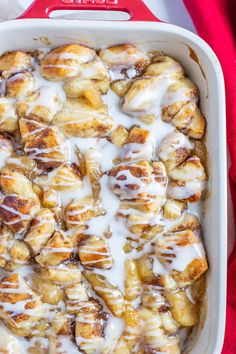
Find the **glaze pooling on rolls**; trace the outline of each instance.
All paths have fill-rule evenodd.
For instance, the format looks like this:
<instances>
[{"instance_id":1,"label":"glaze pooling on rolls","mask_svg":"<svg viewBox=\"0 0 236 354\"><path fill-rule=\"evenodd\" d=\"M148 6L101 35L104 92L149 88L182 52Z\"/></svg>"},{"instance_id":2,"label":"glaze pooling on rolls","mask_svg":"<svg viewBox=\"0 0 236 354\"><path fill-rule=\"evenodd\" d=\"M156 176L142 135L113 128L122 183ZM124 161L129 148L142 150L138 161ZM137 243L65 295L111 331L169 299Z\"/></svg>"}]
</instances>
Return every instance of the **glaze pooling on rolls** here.
<instances>
[{"instance_id":1,"label":"glaze pooling on rolls","mask_svg":"<svg viewBox=\"0 0 236 354\"><path fill-rule=\"evenodd\" d=\"M0 55L0 269L0 331L6 338L0 338L0 350L16 354L48 353L59 354L121 354L180 353L191 332L202 320L208 263L203 241L200 220L196 214L200 211L202 197L206 195L208 175L206 149L203 140L206 122L199 108L199 90L190 78L186 77L182 65L172 58L156 50L148 53L134 45L124 43L105 48L92 48L78 44L69 44L56 48L42 48L33 52L14 51Z\"/></svg>"}]
</instances>

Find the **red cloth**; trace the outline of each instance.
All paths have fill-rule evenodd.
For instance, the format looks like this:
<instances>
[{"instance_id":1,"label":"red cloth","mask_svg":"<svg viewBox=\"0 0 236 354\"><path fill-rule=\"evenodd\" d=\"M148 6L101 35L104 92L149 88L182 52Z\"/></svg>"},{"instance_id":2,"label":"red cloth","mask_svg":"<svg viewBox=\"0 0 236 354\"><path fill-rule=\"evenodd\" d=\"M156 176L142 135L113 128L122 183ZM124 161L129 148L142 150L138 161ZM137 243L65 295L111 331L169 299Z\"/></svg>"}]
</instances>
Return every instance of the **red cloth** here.
<instances>
[{"instance_id":1,"label":"red cloth","mask_svg":"<svg viewBox=\"0 0 236 354\"><path fill-rule=\"evenodd\" d=\"M202 38L206 40L215 52L222 66L225 80L226 90L227 118L227 139L229 151L232 163L230 170L230 177L232 197L236 216L236 64L235 45L234 38L236 34L236 0L183 0L192 18L198 33ZM236 341L235 337L236 329L236 245L228 263L228 285L227 300L227 314L226 331L224 345L222 354L236 354Z\"/></svg>"}]
</instances>

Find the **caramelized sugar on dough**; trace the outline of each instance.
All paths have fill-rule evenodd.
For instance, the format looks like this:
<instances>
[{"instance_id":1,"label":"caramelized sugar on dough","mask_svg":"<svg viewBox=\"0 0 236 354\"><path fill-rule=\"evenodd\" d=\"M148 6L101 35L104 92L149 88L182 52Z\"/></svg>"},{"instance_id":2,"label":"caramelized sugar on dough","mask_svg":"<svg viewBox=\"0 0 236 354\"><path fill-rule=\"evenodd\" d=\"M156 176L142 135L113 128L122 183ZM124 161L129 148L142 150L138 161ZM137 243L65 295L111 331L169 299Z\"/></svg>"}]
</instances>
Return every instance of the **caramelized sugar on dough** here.
<instances>
[{"instance_id":1,"label":"caramelized sugar on dough","mask_svg":"<svg viewBox=\"0 0 236 354\"><path fill-rule=\"evenodd\" d=\"M206 187L207 174L200 146L204 135L206 122L199 108L199 91L195 84L185 76L182 66L174 59L160 52L146 53L132 44L121 44L96 51L83 45L69 44L51 50L42 49L35 53L16 51L3 54L0 58L0 156L0 266L2 273L0 284L0 331L6 338L0 340L0 350L16 354L67 354L82 353L86 354L181 353L181 332L191 333L193 327L199 323L204 302L206 272L208 268L207 257L204 249L200 222L197 216L190 213L189 204L200 200Z\"/></svg>"}]
</instances>

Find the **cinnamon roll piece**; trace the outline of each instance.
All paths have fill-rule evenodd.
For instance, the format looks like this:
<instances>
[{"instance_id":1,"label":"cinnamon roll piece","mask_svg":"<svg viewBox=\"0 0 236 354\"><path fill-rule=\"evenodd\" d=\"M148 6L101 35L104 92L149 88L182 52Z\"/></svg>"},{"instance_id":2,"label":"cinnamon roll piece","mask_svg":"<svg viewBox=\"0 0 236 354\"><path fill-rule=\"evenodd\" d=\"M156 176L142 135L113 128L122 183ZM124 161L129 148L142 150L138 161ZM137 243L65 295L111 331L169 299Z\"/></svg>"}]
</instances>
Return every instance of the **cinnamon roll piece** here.
<instances>
[{"instance_id":1,"label":"cinnamon roll piece","mask_svg":"<svg viewBox=\"0 0 236 354\"><path fill-rule=\"evenodd\" d=\"M54 334L54 335L59 336L72 336L73 334L73 319L66 313L60 312L56 312L53 317L51 323L51 327Z\"/></svg>"},{"instance_id":2,"label":"cinnamon roll piece","mask_svg":"<svg viewBox=\"0 0 236 354\"><path fill-rule=\"evenodd\" d=\"M31 248L34 255L38 254L39 253L55 231L55 221L53 213L48 209L41 209L32 221L29 229L25 236L24 240Z\"/></svg>"},{"instance_id":3,"label":"cinnamon roll piece","mask_svg":"<svg viewBox=\"0 0 236 354\"><path fill-rule=\"evenodd\" d=\"M127 241L124 247L124 250L127 254L133 250L141 251L144 247L144 246L152 241L156 235L163 231L164 227L160 220L160 206L156 205L156 209L152 213L148 210L144 211L139 209L141 205L138 205L138 210L136 207L134 210L134 203L131 205L125 201L121 203L121 207L118 212L117 216L125 221L125 225L127 228L127 235L126 237Z\"/></svg>"},{"instance_id":4,"label":"cinnamon roll piece","mask_svg":"<svg viewBox=\"0 0 236 354\"><path fill-rule=\"evenodd\" d=\"M119 318L121 318L124 312L125 308L125 302L124 297L122 293L118 287L110 283L106 277L102 275L95 273L96 272L85 271L84 274L87 280L88 280L92 287L97 293L103 299L107 306L113 314L115 316Z\"/></svg>"},{"instance_id":5,"label":"cinnamon roll piece","mask_svg":"<svg viewBox=\"0 0 236 354\"><path fill-rule=\"evenodd\" d=\"M68 98L84 98L88 100L92 107L96 108L97 109L103 106L103 102L100 90L98 89L92 80L87 80L78 78L74 78L72 79L67 81L64 85L64 89Z\"/></svg>"},{"instance_id":6,"label":"cinnamon roll piece","mask_svg":"<svg viewBox=\"0 0 236 354\"><path fill-rule=\"evenodd\" d=\"M101 305L95 300L89 300L91 301L81 302L78 308L76 319L75 334L76 342L78 346L84 353L89 354L93 354L102 350L102 347L104 343L104 323L102 309Z\"/></svg>"},{"instance_id":7,"label":"cinnamon roll piece","mask_svg":"<svg viewBox=\"0 0 236 354\"><path fill-rule=\"evenodd\" d=\"M127 141L129 136L129 132L128 131L123 125L120 125L115 128L115 129L111 131L110 136L111 141L113 144L119 148L121 148Z\"/></svg>"},{"instance_id":8,"label":"cinnamon roll piece","mask_svg":"<svg viewBox=\"0 0 236 354\"><path fill-rule=\"evenodd\" d=\"M8 167L4 167L1 172L0 177L0 185L1 189L4 194L15 195L17 195L26 198L32 199L36 199L37 200L38 198L34 191L32 187L32 183L31 182L23 173Z\"/></svg>"},{"instance_id":9,"label":"cinnamon roll piece","mask_svg":"<svg viewBox=\"0 0 236 354\"><path fill-rule=\"evenodd\" d=\"M17 103L17 109L19 117L32 119L42 123L50 123L56 113L60 110L62 106L56 91L49 86L42 86L36 92L22 100Z\"/></svg>"},{"instance_id":10,"label":"cinnamon roll piece","mask_svg":"<svg viewBox=\"0 0 236 354\"><path fill-rule=\"evenodd\" d=\"M63 291L59 286L48 281L44 279L43 279L41 275L36 273L33 273L30 279L31 281L31 285L33 290L40 295L42 301L45 303L52 305L56 305L61 301L63 300Z\"/></svg>"},{"instance_id":11,"label":"cinnamon roll piece","mask_svg":"<svg viewBox=\"0 0 236 354\"><path fill-rule=\"evenodd\" d=\"M94 202L93 198L89 196L79 200L74 200L66 206L64 213L66 223L68 228L71 229L69 228L85 227L87 221L88 221L93 217L95 216L95 211Z\"/></svg>"},{"instance_id":12,"label":"cinnamon roll piece","mask_svg":"<svg viewBox=\"0 0 236 354\"><path fill-rule=\"evenodd\" d=\"M6 271L12 271L28 264L31 257L31 254L29 249L26 243L20 240L12 240L12 241L9 246L8 253L7 261L5 267Z\"/></svg>"},{"instance_id":13,"label":"cinnamon roll piece","mask_svg":"<svg viewBox=\"0 0 236 354\"><path fill-rule=\"evenodd\" d=\"M24 52L20 51L14 51L12 52L8 52L4 54L0 57L0 70L2 73L2 77L7 78L11 76L11 75L31 68L32 63L31 62L31 56L28 54Z\"/></svg>"},{"instance_id":14,"label":"cinnamon roll piece","mask_svg":"<svg viewBox=\"0 0 236 354\"><path fill-rule=\"evenodd\" d=\"M84 235L79 242L78 247L78 254L81 262L84 267L87 268L110 269L113 265L113 258L106 240L104 237L100 237L93 235Z\"/></svg>"},{"instance_id":15,"label":"cinnamon roll piece","mask_svg":"<svg viewBox=\"0 0 236 354\"><path fill-rule=\"evenodd\" d=\"M15 107L10 99L6 98L7 97L3 97L1 98L0 99L0 132L5 132L12 133L18 129L18 116Z\"/></svg>"},{"instance_id":16,"label":"cinnamon roll piece","mask_svg":"<svg viewBox=\"0 0 236 354\"><path fill-rule=\"evenodd\" d=\"M155 247L156 255L160 262L162 263L166 270L168 270L173 278L175 280L179 287L184 287L190 285L205 272L208 268L207 260L204 248L200 239L193 231L189 230L179 231L171 233L168 233L162 236L158 237Z\"/></svg>"},{"instance_id":17,"label":"cinnamon roll piece","mask_svg":"<svg viewBox=\"0 0 236 354\"><path fill-rule=\"evenodd\" d=\"M21 137L23 142L27 142L28 141L36 138L38 134L39 134L46 130L47 126L46 124L30 119L26 118L20 118L19 121L19 126Z\"/></svg>"},{"instance_id":18,"label":"cinnamon roll piece","mask_svg":"<svg viewBox=\"0 0 236 354\"><path fill-rule=\"evenodd\" d=\"M133 117L137 117L146 123L153 123L155 119L161 117L161 102L171 82L172 82L170 78L166 77L157 77L146 77L140 78L134 81L127 93L123 98L121 107L123 112Z\"/></svg>"},{"instance_id":19,"label":"cinnamon roll piece","mask_svg":"<svg viewBox=\"0 0 236 354\"><path fill-rule=\"evenodd\" d=\"M164 206L163 210L163 214L166 219L180 219L184 211L187 207L187 204L184 202L172 199L168 199Z\"/></svg>"},{"instance_id":20,"label":"cinnamon roll piece","mask_svg":"<svg viewBox=\"0 0 236 354\"><path fill-rule=\"evenodd\" d=\"M201 163L199 157L195 156L190 157L181 164L168 173L171 178L169 183L167 192L169 197L175 199L182 200L187 202L191 202L198 201L201 197L202 193L205 188L205 182L207 178L205 172L204 168Z\"/></svg>"},{"instance_id":21,"label":"cinnamon roll piece","mask_svg":"<svg viewBox=\"0 0 236 354\"><path fill-rule=\"evenodd\" d=\"M61 230L57 230L59 231L55 231L53 235L42 249L39 255L35 257L35 260L42 266L54 266L58 265L64 261L69 260L71 257L73 252L74 242L72 236L67 235L66 233Z\"/></svg>"},{"instance_id":22,"label":"cinnamon roll piece","mask_svg":"<svg viewBox=\"0 0 236 354\"><path fill-rule=\"evenodd\" d=\"M180 290L173 292L167 292L165 296L170 306L170 308L172 315L174 319L180 326L187 327L191 327L197 324L199 320L199 303L194 302L194 300L189 298L186 292L186 290L182 289L184 290Z\"/></svg>"},{"instance_id":23,"label":"cinnamon roll piece","mask_svg":"<svg viewBox=\"0 0 236 354\"><path fill-rule=\"evenodd\" d=\"M134 127L130 132L128 138L123 146L120 151L120 154L121 160L125 161L144 160L150 161L153 157L153 147L154 145L151 139L150 132L142 128L136 127Z\"/></svg>"},{"instance_id":24,"label":"cinnamon roll piece","mask_svg":"<svg viewBox=\"0 0 236 354\"><path fill-rule=\"evenodd\" d=\"M41 268L41 273L43 278L55 284L63 285L68 284L75 281L80 281L81 279L81 272L79 269L78 264L72 261L67 261L67 262L63 264L64 263L54 266L50 266Z\"/></svg>"},{"instance_id":25,"label":"cinnamon roll piece","mask_svg":"<svg viewBox=\"0 0 236 354\"><path fill-rule=\"evenodd\" d=\"M14 232L21 233L25 231L30 223L35 214L39 211L40 207L39 199L33 198L23 197L15 195L6 195L0 202L0 220Z\"/></svg>"},{"instance_id":26,"label":"cinnamon roll piece","mask_svg":"<svg viewBox=\"0 0 236 354\"><path fill-rule=\"evenodd\" d=\"M47 174L48 175L41 176L36 179L37 184L43 188L58 191L62 191L78 189L81 185L82 188L82 180L78 170L75 165L64 164L55 169Z\"/></svg>"},{"instance_id":27,"label":"cinnamon roll piece","mask_svg":"<svg viewBox=\"0 0 236 354\"><path fill-rule=\"evenodd\" d=\"M54 168L59 166L68 160L68 150L66 141L64 135L60 132L58 128L54 127L48 127L39 134L33 139L26 142L24 149L25 153L31 158L35 160L39 168L44 169Z\"/></svg>"},{"instance_id":28,"label":"cinnamon roll piece","mask_svg":"<svg viewBox=\"0 0 236 354\"><path fill-rule=\"evenodd\" d=\"M4 137L5 136L0 135L0 170L3 168L6 163L8 158L13 154L13 146L11 140Z\"/></svg>"},{"instance_id":29,"label":"cinnamon roll piece","mask_svg":"<svg viewBox=\"0 0 236 354\"><path fill-rule=\"evenodd\" d=\"M6 163L6 167L10 169L16 171L14 172L19 172L25 175L28 179L32 177L34 168L36 167L35 161L24 155L15 155L16 154L13 155L7 159Z\"/></svg>"},{"instance_id":30,"label":"cinnamon roll piece","mask_svg":"<svg viewBox=\"0 0 236 354\"><path fill-rule=\"evenodd\" d=\"M182 78L184 74L182 66L174 59L164 54L160 53L159 54L154 56L151 63L148 65L143 74L143 77L153 76L160 77L169 77L174 80L174 79L178 79Z\"/></svg>"},{"instance_id":31,"label":"cinnamon roll piece","mask_svg":"<svg viewBox=\"0 0 236 354\"><path fill-rule=\"evenodd\" d=\"M101 107L95 109L89 102L88 100L82 98L77 100L69 99L65 102L61 111L57 113L53 120L53 124L59 127L66 136L79 137L85 138L94 137L99 137L104 135L112 129L113 125L113 119L109 116L107 106L103 104Z\"/></svg>"},{"instance_id":32,"label":"cinnamon roll piece","mask_svg":"<svg viewBox=\"0 0 236 354\"><path fill-rule=\"evenodd\" d=\"M96 55L94 50L84 46L76 44L70 44L68 45L62 46L52 50L42 59L41 64L41 72L42 76L48 80L53 81L62 81L66 79L71 77L78 76L82 70L81 65L89 62L93 61Z\"/></svg>"},{"instance_id":33,"label":"cinnamon roll piece","mask_svg":"<svg viewBox=\"0 0 236 354\"><path fill-rule=\"evenodd\" d=\"M136 260L126 259L125 264L125 272L126 276L125 281L125 296L126 300L131 301L133 301L137 299L140 294L141 290L141 281L138 272L138 264Z\"/></svg>"},{"instance_id":34,"label":"cinnamon roll piece","mask_svg":"<svg viewBox=\"0 0 236 354\"><path fill-rule=\"evenodd\" d=\"M120 338L118 342L123 341L128 350L128 352L131 352L137 348L141 341L142 333L142 329L141 318L140 318L138 310L127 304L126 309L124 315L124 325L125 323L124 329Z\"/></svg>"},{"instance_id":35,"label":"cinnamon roll piece","mask_svg":"<svg viewBox=\"0 0 236 354\"><path fill-rule=\"evenodd\" d=\"M159 210L162 205L165 198L167 179L165 168L161 162L156 162L150 165L147 161L143 160L132 163L119 164L109 171L109 182L110 188L120 199L134 202L141 211L155 211ZM142 208L142 203L144 206L144 210Z\"/></svg>"},{"instance_id":36,"label":"cinnamon roll piece","mask_svg":"<svg viewBox=\"0 0 236 354\"><path fill-rule=\"evenodd\" d=\"M169 86L167 92L163 101L162 119L167 122L171 122L172 118L174 118L177 113L189 102L197 103L199 99L199 90L193 82L183 76L182 78L177 80Z\"/></svg>"},{"instance_id":37,"label":"cinnamon roll piece","mask_svg":"<svg viewBox=\"0 0 236 354\"><path fill-rule=\"evenodd\" d=\"M28 71L25 71L14 75L9 78L8 79L6 83L6 92L7 96L11 98L22 99L33 94L34 91L36 86L35 79L32 73Z\"/></svg>"},{"instance_id":38,"label":"cinnamon roll piece","mask_svg":"<svg viewBox=\"0 0 236 354\"><path fill-rule=\"evenodd\" d=\"M134 78L140 75L149 62L148 57L135 46L130 44L123 44L109 47L105 49L100 50L99 55L100 59L103 61L110 71L112 80L116 80L124 78Z\"/></svg>"},{"instance_id":39,"label":"cinnamon roll piece","mask_svg":"<svg viewBox=\"0 0 236 354\"><path fill-rule=\"evenodd\" d=\"M174 131L165 136L165 137L161 142L158 148L157 154L160 159L165 165L168 173L179 165L186 160L193 150L194 147L190 140L184 134Z\"/></svg>"},{"instance_id":40,"label":"cinnamon roll piece","mask_svg":"<svg viewBox=\"0 0 236 354\"><path fill-rule=\"evenodd\" d=\"M15 273L2 279L0 283L0 316L11 330L14 334L15 333L20 336L30 336L33 328L37 325L38 321L44 317L46 312L42 302L41 303L40 297L35 294L31 289L26 282L18 273Z\"/></svg>"}]
</instances>

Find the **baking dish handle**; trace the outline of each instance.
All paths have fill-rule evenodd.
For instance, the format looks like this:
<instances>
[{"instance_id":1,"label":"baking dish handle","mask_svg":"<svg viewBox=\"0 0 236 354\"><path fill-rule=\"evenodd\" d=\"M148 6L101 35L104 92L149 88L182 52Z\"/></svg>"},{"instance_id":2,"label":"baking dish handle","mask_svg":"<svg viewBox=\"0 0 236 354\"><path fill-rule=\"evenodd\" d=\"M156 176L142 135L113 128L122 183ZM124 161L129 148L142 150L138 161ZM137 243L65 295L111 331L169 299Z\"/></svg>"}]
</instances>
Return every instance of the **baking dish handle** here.
<instances>
[{"instance_id":1,"label":"baking dish handle","mask_svg":"<svg viewBox=\"0 0 236 354\"><path fill-rule=\"evenodd\" d=\"M33 18L49 18L50 12L57 10L101 10L110 11L108 10L127 12L130 16L130 20L135 21L156 21L161 22L148 8L144 3L143 0L35 0L32 4L18 19Z\"/></svg>"}]
</instances>

